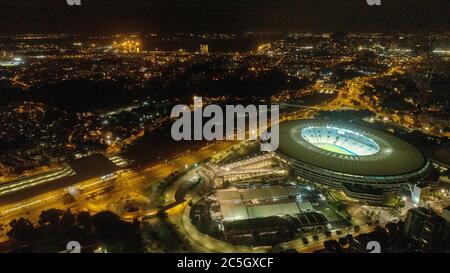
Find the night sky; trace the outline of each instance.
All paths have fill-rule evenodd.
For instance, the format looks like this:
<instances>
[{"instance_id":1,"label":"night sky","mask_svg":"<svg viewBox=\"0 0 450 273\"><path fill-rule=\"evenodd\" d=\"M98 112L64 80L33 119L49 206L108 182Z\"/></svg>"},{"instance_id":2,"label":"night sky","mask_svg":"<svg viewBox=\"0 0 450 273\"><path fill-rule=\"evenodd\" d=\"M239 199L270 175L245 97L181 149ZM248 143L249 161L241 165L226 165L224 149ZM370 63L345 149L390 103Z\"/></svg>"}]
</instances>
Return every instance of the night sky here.
<instances>
[{"instance_id":1,"label":"night sky","mask_svg":"<svg viewBox=\"0 0 450 273\"><path fill-rule=\"evenodd\" d=\"M171 32L191 31L198 32L282 31L360 31L364 32L387 31L425 32L430 31L450 31L450 0L382 0L382 7L372 7L367 5L365 0L193 0L82 0L82 7L71 7L66 4L66 0L0 0L0 34L11 34L28 32L41 33L59 32L68 33Z\"/></svg>"}]
</instances>

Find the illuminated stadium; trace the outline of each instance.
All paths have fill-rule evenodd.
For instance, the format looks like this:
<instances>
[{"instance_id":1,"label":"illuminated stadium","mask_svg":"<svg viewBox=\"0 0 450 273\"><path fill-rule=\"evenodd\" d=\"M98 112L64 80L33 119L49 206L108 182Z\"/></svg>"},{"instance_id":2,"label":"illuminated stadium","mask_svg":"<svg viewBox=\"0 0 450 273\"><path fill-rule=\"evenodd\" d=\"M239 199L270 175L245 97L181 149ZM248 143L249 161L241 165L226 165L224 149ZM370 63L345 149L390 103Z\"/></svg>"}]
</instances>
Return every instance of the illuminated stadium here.
<instances>
[{"instance_id":1,"label":"illuminated stadium","mask_svg":"<svg viewBox=\"0 0 450 273\"><path fill-rule=\"evenodd\" d=\"M371 139L357 132L337 127L327 126L311 126L301 130L301 136L308 142L322 149L333 152L346 155L363 156L369 156L378 153L380 149L377 143Z\"/></svg>"},{"instance_id":2,"label":"illuminated stadium","mask_svg":"<svg viewBox=\"0 0 450 273\"><path fill-rule=\"evenodd\" d=\"M354 124L333 121L311 120L298 120L280 124L280 145L277 154L279 158L290 166L291 175L313 182L343 190L349 196L361 200L374 203L379 203L383 201L386 192L396 192L407 183L415 183L422 180L428 175L432 165L415 147L392 135L373 129Z\"/></svg>"}]
</instances>

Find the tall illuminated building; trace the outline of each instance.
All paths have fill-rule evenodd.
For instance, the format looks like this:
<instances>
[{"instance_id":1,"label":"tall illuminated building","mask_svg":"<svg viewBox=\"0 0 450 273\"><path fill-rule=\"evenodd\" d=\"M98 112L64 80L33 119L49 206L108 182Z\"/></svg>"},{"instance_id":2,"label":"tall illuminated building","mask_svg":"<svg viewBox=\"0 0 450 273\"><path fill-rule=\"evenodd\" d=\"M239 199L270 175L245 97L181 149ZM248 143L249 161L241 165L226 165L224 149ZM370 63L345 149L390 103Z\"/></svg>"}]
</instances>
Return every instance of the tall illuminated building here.
<instances>
[{"instance_id":1,"label":"tall illuminated building","mask_svg":"<svg viewBox=\"0 0 450 273\"><path fill-rule=\"evenodd\" d=\"M201 44L200 47L200 53L205 55L209 54L209 48L208 44Z\"/></svg>"},{"instance_id":2,"label":"tall illuminated building","mask_svg":"<svg viewBox=\"0 0 450 273\"><path fill-rule=\"evenodd\" d=\"M415 208L408 211L404 227L404 231L407 236L415 240L421 244L426 248L432 250L437 250L443 245L445 236L446 220L442 217L438 215L433 211L422 207L418 207L420 208Z\"/></svg>"}]
</instances>

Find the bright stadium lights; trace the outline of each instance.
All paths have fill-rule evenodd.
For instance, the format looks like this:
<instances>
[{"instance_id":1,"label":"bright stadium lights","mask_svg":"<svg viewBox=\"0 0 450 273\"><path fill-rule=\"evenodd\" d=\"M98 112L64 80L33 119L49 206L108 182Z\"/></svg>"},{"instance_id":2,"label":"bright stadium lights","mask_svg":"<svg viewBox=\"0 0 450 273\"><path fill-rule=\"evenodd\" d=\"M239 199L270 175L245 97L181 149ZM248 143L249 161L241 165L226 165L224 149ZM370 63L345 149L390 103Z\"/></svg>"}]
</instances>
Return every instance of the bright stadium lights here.
<instances>
[{"instance_id":1,"label":"bright stadium lights","mask_svg":"<svg viewBox=\"0 0 450 273\"><path fill-rule=\"evenodd\" d=\"M380 149L377 143L367 136L360 132L343 128L332 126L311 126L306 128L302 129L301 134L304 139L309 143L319 148L327 151L345 155L358 156L366 156L378 153Z\"/></svg>"}]
</instances>

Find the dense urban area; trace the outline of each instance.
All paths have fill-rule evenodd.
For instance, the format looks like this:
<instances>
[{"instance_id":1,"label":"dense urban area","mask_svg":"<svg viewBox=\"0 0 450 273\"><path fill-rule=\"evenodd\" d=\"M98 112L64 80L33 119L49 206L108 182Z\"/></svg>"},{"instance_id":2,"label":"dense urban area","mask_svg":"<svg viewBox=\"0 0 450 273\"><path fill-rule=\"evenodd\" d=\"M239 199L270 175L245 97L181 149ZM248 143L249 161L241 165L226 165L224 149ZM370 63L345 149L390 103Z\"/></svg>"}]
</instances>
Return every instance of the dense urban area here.
<instances>
[{"instance_id":1,"label":"dense urban area","mask_svg":"<svg viewBox=\"0 0 450 273\"><path fill-rule=\"evenodd\" d=\"M215 33L139 33L107 35L57 34L0 35L0 252L67 252L68 241L79 241L83 252L263 252L369 253L368 242L379 241L383 252L450 252L450 33L304 33L259 32ZM193 107L194 99L201 97L204 105L280 105L280 149L273 152L260 152L260 140L175 141L171 136L171 109L180 103Z\"/></svg>"}]
</instances>

